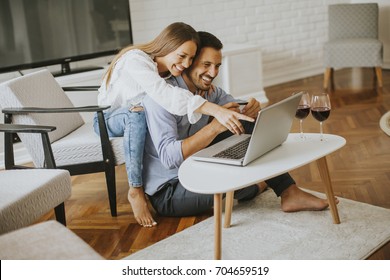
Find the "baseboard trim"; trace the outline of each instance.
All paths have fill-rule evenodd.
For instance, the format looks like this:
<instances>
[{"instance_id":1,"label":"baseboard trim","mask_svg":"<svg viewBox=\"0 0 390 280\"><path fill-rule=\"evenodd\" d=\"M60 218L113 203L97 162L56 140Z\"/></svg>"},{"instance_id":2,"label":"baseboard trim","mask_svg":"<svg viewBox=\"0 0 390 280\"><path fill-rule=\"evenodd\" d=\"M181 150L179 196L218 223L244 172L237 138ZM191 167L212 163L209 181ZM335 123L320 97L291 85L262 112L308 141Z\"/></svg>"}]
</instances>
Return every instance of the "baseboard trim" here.
<instances>
[{"instance_id":1,"label":"baseboard trim","mask_svg":"<svg viewBox=\"0 0 390 280\"><path fill-rule=\"evenodd\" d=\"M291 71L291 69L287 69L283 71L282 69L277 69L277 71L272 71L265 73L264 72L263 84L264 82L264 87L267 87L277 85L288 82L313 76L321 74L324 72L324 67L319 65L315 65L313 66L302 68L297 68L293 70L295 71Z\"/></svg>"}]
</instances>

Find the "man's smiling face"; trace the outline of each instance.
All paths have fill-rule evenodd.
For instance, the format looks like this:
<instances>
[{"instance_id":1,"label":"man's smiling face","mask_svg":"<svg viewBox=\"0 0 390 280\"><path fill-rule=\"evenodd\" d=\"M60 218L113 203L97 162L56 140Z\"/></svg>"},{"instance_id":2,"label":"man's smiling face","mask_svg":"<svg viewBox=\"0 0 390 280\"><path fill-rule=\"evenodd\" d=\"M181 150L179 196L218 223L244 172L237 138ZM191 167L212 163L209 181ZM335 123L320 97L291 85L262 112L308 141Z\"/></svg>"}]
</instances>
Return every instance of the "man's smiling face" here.
<instances>
[{"instance_id":1,"label":"man's smiling face","mask_svg":"<svg viewBox=\"0 0 390 280\"><path fill-rule=\"evenodd\" d=\"M203 47L200 52L193 62L192 66L187 70L187 74L191 81L196 87L198 89L206 91L210 89L213 79L216 78L219 72L219 67L221 66L222 56L221 51L210 47Z\"/></svg>"}]
</instances>

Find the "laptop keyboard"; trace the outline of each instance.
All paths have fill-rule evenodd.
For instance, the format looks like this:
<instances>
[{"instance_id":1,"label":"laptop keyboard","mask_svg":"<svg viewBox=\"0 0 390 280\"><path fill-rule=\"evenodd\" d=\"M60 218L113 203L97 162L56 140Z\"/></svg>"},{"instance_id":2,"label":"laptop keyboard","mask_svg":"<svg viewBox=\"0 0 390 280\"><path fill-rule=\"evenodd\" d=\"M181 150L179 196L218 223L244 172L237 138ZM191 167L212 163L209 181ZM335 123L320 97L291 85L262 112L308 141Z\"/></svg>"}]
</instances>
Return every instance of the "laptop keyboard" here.
<instances>
[{"instance_id":1,"label":"laptop keyboard","mask_svg":"<svg viewBox=\"0 0 390 280\"><path fill-rule=\"evenodd\" d=\"M213 157L222 158L235 159L239 159L244 157L250 141L250 137L249 137L244 140L214 155Z\"/></svg>"}]
</instances>

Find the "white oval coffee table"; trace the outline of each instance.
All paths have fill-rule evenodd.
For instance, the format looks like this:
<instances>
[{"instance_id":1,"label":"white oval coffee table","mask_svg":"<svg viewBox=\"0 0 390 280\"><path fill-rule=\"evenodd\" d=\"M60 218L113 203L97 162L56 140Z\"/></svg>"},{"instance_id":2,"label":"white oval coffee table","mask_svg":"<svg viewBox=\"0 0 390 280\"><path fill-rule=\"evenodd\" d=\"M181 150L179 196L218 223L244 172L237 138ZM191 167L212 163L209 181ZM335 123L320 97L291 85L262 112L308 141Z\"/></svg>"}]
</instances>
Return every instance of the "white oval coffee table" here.
<instances>
[{"instance_id":1,"label":"white oval coffee table","mask_svg":"<svg viewBox=\"0 0 390 280\"><path fill-rule=\"evenodd\" d=\"M183 186L188 190L197 193L210 194L214 195L215 242L215 259L221 259L222 216L222 194L227 193L226 199L225 216L225 227L229 227L230 225L233 202L233 191L240 189L271 178L310 163L316 161L321 177L324 182L326 195L328 199L333 221L336 225L340 223L336 202L335 201L326 158L327 155L341 148L346 144L346 140L340 136L329 134L324 134L325 141L320 141L320 135L306 133L307 138L305 142L299 139L299 134L291 133L283 144L244 167L196 161L190 157L184 161L179 170L179 179Z\"/></svg>"}]
</instances>

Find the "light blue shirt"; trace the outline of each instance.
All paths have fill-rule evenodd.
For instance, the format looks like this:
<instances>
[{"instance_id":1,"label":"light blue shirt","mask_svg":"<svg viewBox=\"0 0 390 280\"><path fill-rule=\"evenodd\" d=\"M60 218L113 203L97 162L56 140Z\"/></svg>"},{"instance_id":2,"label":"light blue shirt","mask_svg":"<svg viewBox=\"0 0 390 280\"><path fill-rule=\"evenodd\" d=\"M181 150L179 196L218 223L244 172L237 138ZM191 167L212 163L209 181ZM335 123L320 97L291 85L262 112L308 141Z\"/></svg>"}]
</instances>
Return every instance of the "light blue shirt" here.
<instances>
[{"instance_id":1,"label":"light blue shirt","mask_svg":"<svg viewBox=\"0 0 390 280\"><path fill-rule=\"evenodd\" d=\"M155 194L164 184L170 180L178 177L178 170L183 161L182 147L182 140L191 136L207 125L209 116L203 115L197 123L193 124L189 123L187 116L178 116L170 113L154 101L147 95L143 100L148 130L146 137L144 155L143 177L145 192L149 195ZM237 100L220 88L216 87L215 91L203 97L209 101L221 105ZM175 86L188 89L182 77L172 77L166 81Z\"/></svg>"}]
</instances>

